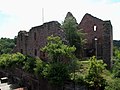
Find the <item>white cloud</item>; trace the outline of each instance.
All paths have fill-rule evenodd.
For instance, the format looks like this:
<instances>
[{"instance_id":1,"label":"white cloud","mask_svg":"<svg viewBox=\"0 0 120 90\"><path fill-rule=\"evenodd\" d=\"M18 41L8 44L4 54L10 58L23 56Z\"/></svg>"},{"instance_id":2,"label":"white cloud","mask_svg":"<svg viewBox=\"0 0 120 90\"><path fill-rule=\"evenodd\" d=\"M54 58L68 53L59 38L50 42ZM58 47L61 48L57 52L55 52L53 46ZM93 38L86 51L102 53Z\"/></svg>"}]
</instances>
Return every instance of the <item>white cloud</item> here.
<instances>
[{"instance_id":1,"label":"white cloud","mask_svg":"<svg viewBox=\"0 0 120 90\"><path fill-rule=\"evenodd\" d=\"M114 30L114 39L120 39L118 33L119 35L119 30L120 26L118 22L118 21L120 17L120 11L119 13L120 7L120 3L111 3L110 0L0 0L0 11L1 11L11 16L11 19L6 22L6 26L5 24L4 27L0 27L0 32L1 30L0 37L7 37L14 38L15 35L17 35L18 31L23 29L28 31L31 27L33 27L37 25L41 25L42 23L42 8L44 8L44 21L46 22L54 20L56 20L60 22L63 21L65 16L68 11L71 11L73 14L77 19L78 23L80 22L82 18L85 13L89 13L101 19L106 20L111 20Z\"/></svg>"}]
</instances>

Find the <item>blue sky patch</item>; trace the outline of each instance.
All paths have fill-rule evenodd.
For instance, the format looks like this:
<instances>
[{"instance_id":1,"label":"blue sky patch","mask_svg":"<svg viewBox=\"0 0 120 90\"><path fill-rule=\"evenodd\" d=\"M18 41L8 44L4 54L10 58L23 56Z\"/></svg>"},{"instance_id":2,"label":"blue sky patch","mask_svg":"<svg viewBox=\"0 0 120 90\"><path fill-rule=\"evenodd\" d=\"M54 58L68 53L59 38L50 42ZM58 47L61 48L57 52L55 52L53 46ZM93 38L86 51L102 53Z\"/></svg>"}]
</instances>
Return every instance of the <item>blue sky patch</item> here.
<instances>
[{"instance_id":1,"label":"blue sky patch","mask_svg":"<svg viewBox=\"0 0 120 90\"><path fill-rule=\"evenodd\" d=\"M10 18L9 15L6 14L0 11L0 26L1 26L8 21L6 20Z\"/></svg>"},{"instance_id":2,"label":"blue sky patch","mask_svg":"<svg viewBox=\"0 0 120 90\"><path fill-rule=\"evenodd\" d=\"M102 1L107 2L115 3L120 2L120 0L89 0L95 3L104 2Z\"/></svg>"},{"instance_id":3,"label":"blue sky patch","mask_svg":"<svg viewBox=\"0 0 120 90\"><path fill-rule=\"evenodd\" d=\"M113 2L120 2L120 0L110 0Z\"/></svg>"}]
</instances>

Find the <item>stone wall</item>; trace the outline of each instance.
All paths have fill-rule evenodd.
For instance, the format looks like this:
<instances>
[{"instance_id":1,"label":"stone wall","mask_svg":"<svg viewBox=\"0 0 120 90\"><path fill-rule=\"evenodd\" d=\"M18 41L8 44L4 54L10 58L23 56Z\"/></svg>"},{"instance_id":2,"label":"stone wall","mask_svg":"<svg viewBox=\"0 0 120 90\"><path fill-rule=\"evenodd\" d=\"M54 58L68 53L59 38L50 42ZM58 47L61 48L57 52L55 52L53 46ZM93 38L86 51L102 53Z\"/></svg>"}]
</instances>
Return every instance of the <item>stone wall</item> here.
<instances>
[{"instance_id":1,"label":"stone wall","mask_svg":"<svg viewBox=\"0 0 120 90\"><path fill-rule=\"evenodd\" d=\"M113 36L112 33L112 26L110 22L111 21L107 21L107 22L93 16L89 14L85 14L85 15L79 25L78 24L79 29L83 29L82 30L85 34L85 38L87 41L87 42L84 47L84 57L90 57L94 55L99 59L103 59L104 61L108 66L109 67L111 66L112 52L113 54L112 49ZM46 53L41 52L40 49L41 48L45 46L47 42L47 37L51 35L58 36L59 36L64 40L65 40L65 36L63 30L61 29L61 25L56 21L53 21L45 23L42 25L31 28L29 32L24 31L20 31L18 34L16 48L15 46L14 52L20 52L26 55L28 55L34 57L38 56L39 57L42 59L47 60L47 56ZM69 16L68 13L67 16ZM71 13L70 14L71 16Z\"/></svg>"},{"instance_id":2,"label":"stone wall","mask_svg":"<svg viewBox=\"0 0 120 90\"><path fill-rule=\"evenodd\" d=\"M104 61L108 66L109 69L112 65L112 61L113 51L113 37L112 30L112 26L110 21L105 21L104 23L104 27L103 31L104 29L103 38L103 43L104 41L103 46L103 59Z\"/></svg>"},{"instance_id":3,"label":"stone wall","mask_svg":"<svg viewBox=\"0 0 120 90\"><path fill-rule=\"evenodd\" d=\"M99 59L103 59L104 61L108 66L109 69L111 67L112 53L113 53L112 51L113 39L112 30L112 26L110 22L111 21L104 21L93 16L89 14L85 14L85 15L79 25L79 28L84 30L82 31L87 34L85 36L85 37L87 41L86 45L84 46L85 50L85 57L89 57L94 55ZM97 41L96 39L97 37Z\"/></svg>"},{"instance_id":4,"label":"stone wall","mask_svg":"<svg viewBox=\"0 0 120 90\"><path fill-rule=\"evenodd\" d=\"M93 15L87 14L83 17L83 18L80 24L79 23L79 28L84 30L82 31L87 34L85 36L85 37L87 41L86 45L85 46L87 54L86 57L89 56L87 57L91 56L95 55L96 57L96 53L95 53L97 50L97 57L100 57L101 59L102 55L102 50L103 36L102 38L103 30L103 25L104 21L95 17L91 16ZM97 41L95 41L95 38L97 38ZM97 48L95 47L96 45L97 43ZM90 54L89 52L91 52L91 55ZM94 30L95 29L97 30Z\"/></svg>"},{"instance_id":5,"label":"stone wall","mask_svg":"<svg viewBox=\"0 0 120 90\"><path fill-rule=\"evenodd\" d=\"M28 55L34 57L38 56L39 57L42 59L46 60L47 56L46 58L46 54L40 51L40 48L44 47L47 43L47 37L52 35L56 36L60 36L63 40L64 39L64 35L63 31L60 27L60 24L56 21L52 21L50 22L44 23L43 25L39 26L38 26L31 28L29 32L21 31L18 33L17 42L16 46L14 50L14 52L20 52L26 55Z\"/></svg>"},{"instance_id":6,"label":"stone wall","mask_svg":"<svg viewBox=\"0 0 120 90\"><path fill-rule=\"evenodd\" d=\"M18 45L17 49L18 51L24 54L27 54L27 50L26 52L27 48L27 44L28 32L24 31L20 31L18 34L19 39L18 37L17 40L17 47Z\"/></svg>"}]
</instances>

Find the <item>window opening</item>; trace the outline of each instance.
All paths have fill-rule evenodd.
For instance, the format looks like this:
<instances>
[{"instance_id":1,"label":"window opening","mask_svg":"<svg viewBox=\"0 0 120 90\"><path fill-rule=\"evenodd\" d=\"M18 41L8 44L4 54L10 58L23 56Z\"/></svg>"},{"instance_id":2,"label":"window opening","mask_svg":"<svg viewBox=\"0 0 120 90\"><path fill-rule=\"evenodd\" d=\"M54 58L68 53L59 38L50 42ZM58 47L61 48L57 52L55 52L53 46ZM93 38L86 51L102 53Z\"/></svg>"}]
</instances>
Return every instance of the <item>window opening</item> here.
<instances>
[{"instance_id":1,"label":"window opening","mask_svg":"<svg viewBox=\"0 0 120 90\"><path fill-rule=\"evenodd\" d=\"M97 26L94 26L93 30L96 31L97 31Z\"/></svg>"},{"instance_id":2,"label":"window opening","mask_svg":"<svg viewBox=\"0 0 120 90\"><path fill-rule=\"evenodd\" d=\"M35 49L34 55L37 56L37 50Z\"/></svg>"},{"instance_id":3,"label":"window opening","mask_svg":"<svg viewBox=\"0 0 120 90\"><path fill-rule=\"evenodd\" d=\"M23 55L23 49L22 49L20 51Z\"/></svg>"}]
</instances>

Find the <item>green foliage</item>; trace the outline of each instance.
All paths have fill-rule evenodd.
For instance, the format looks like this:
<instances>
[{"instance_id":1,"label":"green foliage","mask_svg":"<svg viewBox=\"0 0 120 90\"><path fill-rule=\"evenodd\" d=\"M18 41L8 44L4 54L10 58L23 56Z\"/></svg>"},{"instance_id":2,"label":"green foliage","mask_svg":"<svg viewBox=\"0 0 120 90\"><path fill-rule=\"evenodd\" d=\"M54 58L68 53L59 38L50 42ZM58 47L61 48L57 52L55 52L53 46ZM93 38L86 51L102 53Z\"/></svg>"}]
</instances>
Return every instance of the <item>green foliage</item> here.
<instances>
[{"instance_id":1,"label":"green foliage","mask_svg":"<svg viewBox=\"0 0 120 90\"><path fill-rule=\"evenodd\" d=\"M120 90L120 78L116 78L112 79L112 80L108 82L108 84L105 88L105 90Z\"/></svg>"},{"instance_id":2,"label":"green foliage","mask_svg":"<svg viewBox=\"0 0 120 90\"><path fill-rule=\"evenodd\" d=\"M0 55L3 54L11 53L14 47L15 47L15 43L14 39L5 38L1 38L0 41Z\"/></svg>"},{"instance_id":3,"label":"green foliage","mask_svg":"<svg viewBox=\"0 0 120 90\"><path fill-rule=\"evenodd\" d=\"M76 84L85 85L85 77L87 74L89 65L89 61L82 61L76 60L75 66L76 64L75 72L73 72L69 75L71 75L71 80L74 80Z\"/></svg>"},{"instance_id":4,"label":"green foliage","mask_svg":"<svg viewBox=\"0 0 120 90\"><path fill-rule=\"evenodd\" d=\"M44 62L38 58L36 60L35 66L36 65L34 69L35 74L39 77L43 77L45 75L46 77L46 74L44 72L46 68L47 64L44 63L46 62ZM43 70L44 70L44 71L43 72Z\"/></svg>"},{"instance_id":5,"label":"green foliage","mask_svg":"<svg viewBox=\"0 0 120 90\"><path fill-rule=\"evenodd\" d=\"M113 71L114 77L119 77L120 79L120 61L116 61L113 66L112 73Z\"/></svg>"},{"instance_id":6,"label":"green foliage","mask_svg":"<svg viewBox=\"0 0 120 90\"><path fill-rule=\"evenodd\" d=\"M11 59L13 63L12 66L20 67L23 66L24 63L23 63L26 57L22 54L18 52L19 53L11 54Z\"/></svg>"},{"instance_id":7,"label":"green foliage","mask_svg":"<svg viewBox=\"0 0 120 90\"><path fill-rule=\"evenodd\" d=\"M80 57L80 53L82 58L82 52L83 54L82 50L83 52L83 46L86 41L85 42L84 35L86 34L82 33L82 30L78 30L78 25L75 18L73 16L69 16L67 17L66 17L62 25L62 29L63 28L65 32L66 38L68 41L70 46L75 46L76 48L75 55L78 57Z\"/></svg>"},{"instance_id":8,"label":"green foliage","mask_svg":"<svg viewBox=\"0 0 120 90\"><path fill-rule=\"evenodd\" d=\"M67 57L71 58L73 55L74 50L75 52L75 47L70 47L66 45L64 45L60 38L61 37L55 36L57 37L51 36L46 39L48 39L48 43L43 49L42 47L42 51L47 52L49 59L53 61L54 62L58 62L62 60L62 59L66 57L69 58Z\"/></svg>"},{"instance_id":9,"label":"green foliage","mask_svg":"<svg viewBox=\"0 0 120 90\"><path fill-rule=\"evenodd\" d=\"M15 53L17 54L4 54L0 55L0 68L4 68L3 69L15 66L18 66L22 64L24 59L25 59L25 56L19 53Z\"/></svg>"},{"instance_id":10,"label":"green foliage","mask_svg":"<svg viewBox=\"0 0 120 90\"><path fill-rule=\"evenodd\" d=\"M106 81L103 77L102 74L105 69L105 65L106 66L103 62L104 61L100 61L98 62L95 57L91 57L93 58L90 58L90 63L88 71L88 76L87 74L85 81L86 79L86 84L87 84L89 88L93 90L103 88L106 86Z\"/></svg>"},{"instance_id":11,"label":"green foliage","mask_svg":"<svg viewBox=\"0 0 120 90\"><path fill-rule=\"evenodd\" d=\"M5 69L14 68L18 68L23 69L28 72L33 73L34 70L32 69L35 68L35 60L36 62L35 58L30 57L26 56L22 55L24 54L18 53L14 53L16 54L2 54L0 57L0 68Z\"/></svg>"},{"instance_id":12,"label":"green foliage","mask_svg":"<svg viewBox=\"0 0 120 90\"><path fill-rule=\"evenodd\" d=\"M113 40L113 43L114 47L118 47L120 50L120 40Z\"/></svg>"},{"instance_id":13,"label":"green foliage","mask_svg":"<svg viewBox=\"0 0 120 90\"><path fill-rule=\"evenodd\" d=\"M8 69L11 65L11 55L8 54L4 54L0 56L0 67L3 68L7 68L8 66Z\"/></svg>"},{"instance_id":14,"label":"green foliage","mask_svg":"<svg viewBox=\"0 0 120 90\"><path fill-rule=\"evenodd\" d=\"M70 80L70 79L74 81L75 81L76 84L84 85L88 85L89 89L91 90L95 90L99 88L100 89L104 90L105 87L105 90L119 90L120 88L120 79L118 78L113 78L112 74L104 68L106 67L102 61L96 61L96 58L94 57L91 58L90 61L84 61L74 60L77 61L73 63L77 66L73 67L71 66L72 64L70 63L69 65L61 62L54 62L46 63L42 61L38 58L34 58L22 55L21 53L17 53L15 54L4 54L0 55L0 67L1 69L18 68L24 69L26 72L33 73L35 72L36 75L41 78L42 77L47 78L51 84L58 86L60 86L64 85L65 81ZM107 81L107 85L106 87L106 83ZM72 71L76 70L75 71L75 72Z\"/></svg>"},{"instance_id":15,"label":"green foliage","mask_svg":"<svg viewBox=\"0 0 120 90\"><path fill-rule=\"evenodd\" d=\"M63 85L65 81L70 80L70 78L67 66L65 66L67 65L60 62L56 62L58 63L47 64L50 65L46 67L48 68L43 72L46 74L46 78L50 81L51 84L59 86Z\"/></svg>"},{"instance_id":16,"label":"green foliage","mask_svg":"<svg viewBox=\"0 0 120 90\"><path fill-rule=\"evenodd\" d=\"M106 80L107 84L104 90L120 90L120 78L114 78L113 74L109 71L107 70L103 70L105 71L101 74Z\"/></svg>"},{"instance_id":17,"label":"green foliage","mask_svg":"<svg viewBox=\"0 0 120 90\"><path fill-rule=\"evenodd\" d=\"M34 71L36 59L35 58L26 56L26 58L24 62L23 61L23 65L24 63L23 68L26 72L33 73Z\"/></svg>"},{"instance_id":18,"label":"green foliage","mask_svg":"<svg viewBox=\"0 0 120 90\"><path fill-rule=\"evenodd\" d=\"M46 66L43 71L43 75L48 78L48 79L52 84L57 85L61 85L59 86L63 85L66 80L69 79L69 69L70 69L68 64L71 60L72 63L73 59L74 57L75 59L73 52L75 51L75 47L71 47L67 45L66 45L61 41L60 37L56 36L57 37L51 36L49 37L48 38L48 44L43 48L41 49L45 52L47 52L48 56L48 57L51 61L50 63L46 64ZM66 63L64 62L67 62L62 60L64 60L70 60Z\"/></svg>"},{"instance_id":19,"label":"green foliage","mask_svg":"<svg viewBox=\"0 0 120 90\"><path fill-rule=\"evenodd\" d=\"M75 41L74 38L76 38L77 24L76 20L74 19L76 18L70 17L69 17L64 20L66 21L64 21L62 26L65 32L67 40L69 41L70 46L73 46Z\"/></svg>"},{"instance_id":20,"label":"green foliage","mask_svg":"<svg viewBox=\"0 0 120 90\"><path fill-rule=\"evenodd\" d=\"M119 59L120 61L120 49L118 47L114 47L113 50L113 54L115 58L115 59Z\"/></svg>"},{"instance_id":21,"label":"green foliage","mask_svg":"<svg viewBox=\"0 0 120 90\"><path fill-rule=\"evenodd\" d=\"M116 47L114 47L114 61L112 62L114 62L113 66L112 71L114 75L114 77L119 77L120 79L120 50Z\"/></svg>"}]
</instances>

